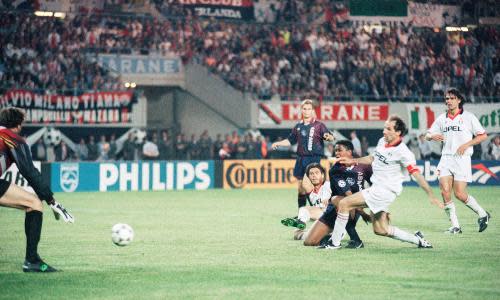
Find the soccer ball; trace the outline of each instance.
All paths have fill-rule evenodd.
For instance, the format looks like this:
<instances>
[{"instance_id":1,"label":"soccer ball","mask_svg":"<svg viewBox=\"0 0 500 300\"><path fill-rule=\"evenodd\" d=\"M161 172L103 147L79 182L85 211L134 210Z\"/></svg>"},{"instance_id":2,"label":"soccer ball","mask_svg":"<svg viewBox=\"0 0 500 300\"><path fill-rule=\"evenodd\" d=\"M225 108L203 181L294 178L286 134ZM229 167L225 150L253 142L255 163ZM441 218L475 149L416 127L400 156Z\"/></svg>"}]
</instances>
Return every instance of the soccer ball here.
<instances>
[{"instance_id":1,"label":"soccer ball","mask_svg":"<svg viewBox=\"0 0 500 300\"><path fill-rule=\"evenodd\" d=\"M129 226L129 225L121 223L117 223L119 224L115 224L112 228L112 240L115 245L120 246L125 246L131 243L133 239L134 235L133 229Z\"/></svg>"},{"instance_id":2,"label":"soccer ball","mask_svg":"<svg viewBox=\"0 0 500 300\"><path fill-rule=\"evenodd\" d=\"M62 139L62 136L61 131L58 130L54 128L51 127L47 129L43 135L43 141L46 146L58 146Z\"/></svg>"},{"instance_id":3,"label":"soccer ball","mask_svg":"<svg viewBox=\"0 0 500 300\"><path fill-rule=\"evenodd\" d=\"M134 139L136 144L140 145L144 143L146 139L147 135L147 132L144 130L140 129L136 129L135 132L135 139Z\"/></svg>"}]
</instances>

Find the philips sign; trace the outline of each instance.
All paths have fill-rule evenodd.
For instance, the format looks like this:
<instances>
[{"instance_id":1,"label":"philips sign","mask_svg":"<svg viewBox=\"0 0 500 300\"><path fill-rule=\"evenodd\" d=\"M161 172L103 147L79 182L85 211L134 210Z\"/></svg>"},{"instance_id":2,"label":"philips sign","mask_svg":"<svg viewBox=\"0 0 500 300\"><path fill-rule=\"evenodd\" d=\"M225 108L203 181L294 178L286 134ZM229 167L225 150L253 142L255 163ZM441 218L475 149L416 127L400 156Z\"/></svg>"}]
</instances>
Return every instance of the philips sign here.
<instances>
[{"instance_id":1,"label":"philips sign","mask_svg":"<svg viewBox=\"0 0 500 300\"><path fill-rule=\"evenodd\" d=\"M156 162L134 162L106 163L52 164L52 178L51 182L52 188L55 192L90 191L157 191L172 190L195 189L200 190L213 188L214 184L214 167L212 161L169 162L165 161L158 161Z\"/></svg>"}]
</instances>

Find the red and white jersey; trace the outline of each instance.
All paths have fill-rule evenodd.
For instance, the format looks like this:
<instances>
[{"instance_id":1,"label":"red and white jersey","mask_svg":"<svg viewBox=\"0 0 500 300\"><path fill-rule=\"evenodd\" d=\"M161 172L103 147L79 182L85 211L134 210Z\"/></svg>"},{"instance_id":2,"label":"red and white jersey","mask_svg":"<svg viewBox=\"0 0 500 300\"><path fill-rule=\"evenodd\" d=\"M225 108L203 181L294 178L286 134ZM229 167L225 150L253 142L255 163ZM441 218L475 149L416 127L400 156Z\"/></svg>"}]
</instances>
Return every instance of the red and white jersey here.
<instances>
[{"instance_id":1,"label":"red and white jersey","mask_svg":"<svg viewBox=\"0 0 500 300\"><path fill-rule=\"evenodd\" d=\"M406 172L413 173L420 170L416 167L416 160L414 154L409 149L405 143L400 140L390 145L387 144L383 138L379 140L373 155L374 159L372 165L373 174L371 178L373 185L383 186L399 195L402 190L402 184L406 174Z\"/></svg>"},{"instance_id":2,"label":"red and white jersey","mask_svg":"<svg viewBox=\"0 0 500 300\"><path fill-rule=\"evenodd\" d=\"M323 208L324 206L322 203L323 200L326 200L331 198L332 194L329 181L325 181L320 187L316 189L316 187L309 195L309 200L312 206Z\"/></svg>"},{"instance_id":3,"label":"red and white jersey","mask_svg":"<svg viewBox=\"0 0 500 300\"><path fill-rule=\"evenodd\" d=\"M453 116L446 113L441 114L434 122L428 131L431 135L436 134L442 134L444 137L444 142L442 151L442 155L455 155L459 147L473 139L474 136L485 134L485 130L475 115L467 111L460 111L455 115ZM464 154L470 156L473 154L473 147L469 147Z\"/></svg>"}]
</instances>

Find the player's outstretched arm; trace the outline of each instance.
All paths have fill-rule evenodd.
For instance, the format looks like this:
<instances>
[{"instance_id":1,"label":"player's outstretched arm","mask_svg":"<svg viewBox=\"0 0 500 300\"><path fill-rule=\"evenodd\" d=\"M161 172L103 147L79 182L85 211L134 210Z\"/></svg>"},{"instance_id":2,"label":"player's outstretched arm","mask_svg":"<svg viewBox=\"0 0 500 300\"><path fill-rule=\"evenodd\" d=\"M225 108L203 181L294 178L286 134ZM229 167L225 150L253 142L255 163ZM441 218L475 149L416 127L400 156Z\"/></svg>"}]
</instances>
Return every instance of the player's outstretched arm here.
<instances>
[{"instance_id":1,"label":"player's outstretched arm","mask_svg":"<svg viewBox=\"0 0 500 300\"><path fill-rule=\"evenodd\" d=\"M416 172L412 174L412 175L419 185L427 194L429 198L430 203L437 206L442 209L444 208L444 207L443 203L436 198L431 188L428 183L425 179L420 173L421 172Z\"/></svg>"},{"instance_id":2,"label":"player's outstretched arm","mask_svg":"<svg viewBox=\"0 0 500 300\"><path fill-rule=\"evenodd\" d=\"M290 141L288 139L284 139L284 140L278 142L274 142L271 147L273 149L271 150L275 150L279 147L290 147L291 145Z\"/></svg>"},{"instance_id":3,"label":"player's outstretched arm","mask_svg":"<svg viewBox=\"0 0 500 300\"><path fill-rule=\"evenodd\" d=\"M345 165L350 166L360 164L372 165L371 164L374 160L373 156L370 155L359 158L353 158L341 157L338 162Z\"/></svg>"}]
</instances>

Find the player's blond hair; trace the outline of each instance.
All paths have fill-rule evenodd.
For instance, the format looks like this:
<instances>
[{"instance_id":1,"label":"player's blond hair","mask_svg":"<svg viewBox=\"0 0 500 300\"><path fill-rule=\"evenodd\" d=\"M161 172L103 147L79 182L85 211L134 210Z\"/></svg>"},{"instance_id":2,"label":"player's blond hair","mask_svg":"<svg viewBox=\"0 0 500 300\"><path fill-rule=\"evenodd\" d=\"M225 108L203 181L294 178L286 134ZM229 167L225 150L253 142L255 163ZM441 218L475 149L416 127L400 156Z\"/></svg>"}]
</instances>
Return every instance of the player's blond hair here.
<instances>
[{"instance_id":1,"label":"player's blond hair","mask_svg":"<svg viewBox=\"0 0 500 300\"><path fill-rule=\"evenodd\" d=\"M314 109L316 106L316 102L314 100L310 99L306 99L301 102L301 107L303 107L305 105L310 104Z\"/></svg>"}]
</instances>

